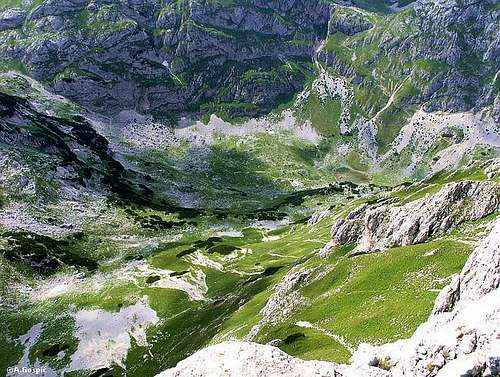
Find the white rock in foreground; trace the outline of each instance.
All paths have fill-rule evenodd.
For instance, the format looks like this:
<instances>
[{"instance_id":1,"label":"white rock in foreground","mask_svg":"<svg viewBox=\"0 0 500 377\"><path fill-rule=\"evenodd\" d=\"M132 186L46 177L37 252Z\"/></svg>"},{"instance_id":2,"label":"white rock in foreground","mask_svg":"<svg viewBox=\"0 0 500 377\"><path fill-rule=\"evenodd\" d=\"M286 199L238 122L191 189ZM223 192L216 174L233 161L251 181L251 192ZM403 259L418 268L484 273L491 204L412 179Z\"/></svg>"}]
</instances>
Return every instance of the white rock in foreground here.
<instances>
[{"instance_id":1,"label":"white rock in foreground","mask_svg":"<svg viewBox=\"0 0 500 377\"><path fill-rule=\"evenodd\" d=\"M294 377L313 376L336 377L341 375L336 372L337 364L317 361L305 361L292 357L272 346L243 342L229 341L203 349L180 363L174 368L161 373L156 377L202 377L217 376L264 377L279 376Z\"/></svg>"}]
</instances>

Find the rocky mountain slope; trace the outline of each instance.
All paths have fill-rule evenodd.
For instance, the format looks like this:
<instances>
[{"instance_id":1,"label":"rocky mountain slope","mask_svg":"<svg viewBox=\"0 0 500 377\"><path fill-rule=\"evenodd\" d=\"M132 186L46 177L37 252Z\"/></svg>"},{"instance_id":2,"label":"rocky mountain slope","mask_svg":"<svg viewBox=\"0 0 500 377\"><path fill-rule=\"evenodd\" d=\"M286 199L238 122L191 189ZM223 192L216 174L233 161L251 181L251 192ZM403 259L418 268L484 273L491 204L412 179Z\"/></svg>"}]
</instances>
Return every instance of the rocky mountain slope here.
<instances>
[{"instance_id":1,"label":"rocky mountain slope","mask_svg":"<svg viewBox=\"0 0 500 377\"><path fill-rule=\"evenodd\" d=\"M393 247L409 245L424 242L433 237L449 230L464 222L477 220L485 217L495 212L500 204L500 186L494 182L483 182L464 181L456 183L449 184L433 195L404 204L389 201L359 207L347 215L345 219L341 218L336 221L332 228L333 247L356 242L357 246L351 254L379 251Z\"/></svg>"},{"instance_id":2,"label":"rocky mountain slope","mask_svg":"<svg viewBox=\"0 0 500 377\"><path fill-rule=\"evenodd\" d=\"M205 376L255 376L270 375L291 377L317 374L330 377L353 376L379 377L386 376L493 376L500 374L500 344L499 340L500 316L499 296L500 292L500 222L496 221L490 231L490 235L474 250L460 274L454 276L451 284L442 289L436 301L433 312L427 321L421 325L410 339L375 347L363 343L351 358L352 364L348 366L316 361L302 361L289 356L272 346L238 342L225 342L200 351L181 362L177 366L158 375L162 377Z\"/></svg>"},{"instance_id":3,"label":"rocky mountain slope","mask_svg":"<svg viewBox=\"0 0 500 377\"><path fill-rule=\"evenodd\" d=\"M55 91L86 105L109 113L127 109L164 114L200 109L215 111L219 105L235 115L253 115L267 112L299 90L312 72L311 58L319 50L319 59L347 80L355 98L369 88L373 95L379 91L382 101L391 85L403 92L394 105L405 107L424 103L427 110L465 111L491 105L495 99L495 65L498 61L498 11L491 1L465 2L458 6L452 1L429 2L421 1L413 8L386 19L359 9L322 1L308 2L182 1L106 2L84 0L59 2L50 1L22 3L24 7L6 10L0 20L3 33L2 58L20 62L35 79L50 82ZM368 97L367 101L354 101L361 114L352 115L352 125L362 116L375 116L383 101L373 103ZM373 75L357 63L356 56L377 68L389 57L397 57L399 62L388 70ZM480 64L482 68L466 75L471 64ZM395 33L404 25L405 31L400 37ZM323 40L326 48L317 49ZM406 76L414 79L403 83Z\"/></svg>"},{"instance_id":4,"label":"rocky mountain slope","mask_svg":"<svg viewBox=\"0 0 500 377\"><path fill-rule=\"evenodd\" d=\"M40 368L44 376L145 376L198 373L193 361L204 367L200 374L229 369L233 374L250 373L357 375L359 370L374 376L453 373L460 368L477 367L480 374L495 373L488 356L494 354L497 310L490 288L498 286L495 249L500 198L499 55L499 8L496 1L320 0L9 0L0 2L0 322L0 375L19 376L21 368ZM467 326L458 337L433 337L439 325L447 335L458 325ZM467 314L477 298L482 308L474 324ZM221 352L220 362L206 366L205 359Z\"/></svg>"},{"instance_id":5,"label":"rocky mountain slope","mask_svg":"<svg viewBox=\"0 0 500 377\"><path fill-rule=\"evenodd\" d=\"M10 31L6 41L11 46L2 50L8 59L20 60L30 74L39 80L50 81L55 91L67 96L88 107L111 113L126 109L133 109L167 115L200 109L200 106L216 106L218 102L233 105L235 114L260 114L271 110L284 99L288 98L301 88L305 78L301 65L307 65L314 51L313 46L320 37L326 35L329 13L328 6L321 1L309 2L237 2L233 4L216 1L134 1L120 2L66 1L62 4L57 1L48 1L41 4L33 3L17 14L15 23L7 12L2 28ZM287 59L297 60L295 69L287 68Z\"/></svg>"},{"instance_id":6,"label":"rocky mountain slope","mask_svg":"<svg viewBox=\"0 0 500 377\"><path fill-rule=\"evenodd\" d=\"M63 2L21 2L19 8L6 8L0 22L0 55L4 68L20 70L47 84L51 89L90 109L109 115L128 110L154 115L162 124L175 125L181 116L198 117L214 113L231 121L267 114L284 103L291 104L298 123L310 123L327 142L320 154L324 164L346 166L351 174L380 175L393 179L392 171L422 178L428 171L456 165L471 153L491 157L496 152L487 145L500 146L498 119L499 10L494 0L462 2L448 1L419 1L400 8L395 4L354 2L254 2L186 1L104 2L83 0ZM444 112L457 114L452 119Z\"/></svg>"}]
</instances>

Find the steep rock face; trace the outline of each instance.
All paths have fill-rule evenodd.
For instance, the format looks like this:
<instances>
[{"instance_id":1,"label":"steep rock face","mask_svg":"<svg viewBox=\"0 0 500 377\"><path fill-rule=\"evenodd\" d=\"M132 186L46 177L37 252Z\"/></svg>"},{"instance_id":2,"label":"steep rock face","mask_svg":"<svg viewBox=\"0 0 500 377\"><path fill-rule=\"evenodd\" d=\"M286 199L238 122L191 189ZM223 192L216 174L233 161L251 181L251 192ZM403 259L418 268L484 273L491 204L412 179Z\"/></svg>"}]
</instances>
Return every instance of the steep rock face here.
<instances>
[{"instance_id":1,"label":"steep rock face","mask_svg":"<svg viewBox=\"0 0 500 377\"><path fill-rule=\"evenodd\" d=\"M477 247L467 261L460 274L454 277L451 282L446 288L442 290L436 301L433 311L434 314L445 312L450 312L460 305L473 301L488 294L496 289L500 286L500 221L498 221L491 231L490 236Z\"/></svg>"},{"instance_id":2,"label":"steep rock face","mask_svg":"<svg viewBox=\"0 0 500 377\"><path fill-rule=\"evenodd\" d=\"M464 222L478 220L498 210L500 203L500 184L493 182L462 181L457 183L448 184L437 193L428 197L403 204L387 201L372 205L365 205L351 212L344 218L338 219L332 227L332 237L334 245L341 245L355 242L359 243L353 253L360 253L378 251L393 247L409 245L424 242L433 236L441 234Z\"/></svg>"},{"instance_id":3,"label":"steep rock face","mask_svg":"<svg viewBox=\"0 0 500 377\"><path fill-rule=\"evenodd\" d=\"M451 284L443 289L436 301L434 310L428 321L421 325L410 339L377 347L362 345L352 358L354 368L369 365L380 365L382 360L393 376L410 376L414 377L427 376L494 376L500 374L500 289L500 221L496 221L489 236L477 247L469 258L461 273L455 278Z\"/></svg>"},{"instance_id":4,"label":"steep rock face","mask_svg":"<svg viewBox=\"0 0 500 377\"><path fill-rule=\"evenodd\" d=\"M14 29L21 26L25 20L26 16L26 12L21 9L9 9L4 11L0 13L0 31L10 29Z\"/></svg>"},{"instance_id":5,"label":"steep rock face","mask_svg":"<svg viewBox=\"0 0 500 377\"><path fill-rule=\"evenodd\" d=\"M200 106L212 106L207 102L233 103L232 109L236 115L258 114L269 111L301 88L305 77L303 69L308 69L316 41L325 37L329 15L328 5L318 0L312 2L298 1L237 1L233 3L214 1L92 1L88 0L56 1L48 0L31 10L24 25L22 17L16 17L16 23L5 24L19 32L10 34L1 48L0 57L21 60L31 75L40 80L51 82L53 89L87 107L110 113L116 113L123 109L134 109L146 113L166 114L200 110ZM286 64L287 59L298 62L298 69Z\"/></svg>"},{"instance_id":6,"label":"steep rock face","mask_svg":"<svg viewBox=\"0 0 500 377\"><path fill-rule=\"evenodd\" d=\"M141 87L152 80L163 82L168 75L161 64L162 58L151 32L154 25L154 14L159 11L160 2L93 2L85 0L73 1L47 1L32 11L28 18L31 27L23 26L25 38L20 39L16 49L8 51L11 56L22 60L30 74L37 79L51 82L55 91L91 108L101 109L108 108L110 112L115 112L119 109L141 107Z\"/></svg>"},{"instance_id":7,"label":"steep rock face","mask_svg":"<svg viewBox=\"0 0 500 377\"><path fill-rule=\"evenodd\" d=\"M95 130L89 120L79 114L65 119L52 114L48 115L33 102L15 92L9 93L0 92L0 156L3 165L1 171L12 164L17 165L22 169L24 165L30 169L37 165L39 170L33 173L40 178L30 178L26 175L21 176L18 182L9 182L9 178L0 174L0 181L9 195L15 198L28 188L34 186L33 200L47 202L60 195L77 199L81 189L105 189L115 193L119 196L131 198L149 197L151 192L142 185L146 179L140 175L126 169L115 157L109 146L109 141ZM30 87L29 81L21 76L14 76L11 80L28 92ZM51 181L52 185L37 185L35 181Z\"/></svg>"},{"instance_id":8,"label":"steep rock face","mask_svg":"<svg viewBox=\"0 0 500 377\"><path fill-rule=\"evenodd\" d=\"M493 66L498 66L500 57L499 51L500 47L499 20L500 12L494 8L495 1L456 1L452 0L430 1L426 0L418 2L415 9L419 24L417 33L413 36L411 41L400 42L400 49L408 49L414 58L432 58L452 67L447 73L439 75L432 80L428 90L423 93L427 110L432 111L446 110L453 111L463 111L493 103L495 96L490 85L484 85L480 77L481 71L471 76L465 68L476 63L486 62L485 69L489 70ZM436 37L432 38L425 37L429 34ZM413 46L422 46L416 50Z\"/></svg>"},{"instance_id":9,"label":"steep rock face","mask_svg":"<svg viewBox=\"0 0 500 377\"><path fill-rule=\"evenodd\" d=\"M352 50L363 52L363 48L372 48L377 52L364 58L371 67L379 67L379 74L372 74L358 64L358 56L342 46L327 47L319 53L319 59L336 71L339 75L347 77L361 90L374 84L384 90L384 81L396 77L401 81L409 75L412 79L412 94L401 99L403 107L423 105L426 111L450 111L454 112L476 110L493 104L497 95L495 74L497 70L500 56L499 21L500 13L493 0L467 1L443 0L436 1L420 0L415 2L412 10L403 12L382 27L375 28L348 41L346 45ZM370 29L371 16L359 10L349 10L336 6L333 15L334 22L329 33L340 39ZM397 55L401 66L386 67L384 62L393 61ZM378 109L359 103L367 112L375 114ZM343 26L344 22L339 21L348 21L348 27Z\"/></svg>"}]
</instances>

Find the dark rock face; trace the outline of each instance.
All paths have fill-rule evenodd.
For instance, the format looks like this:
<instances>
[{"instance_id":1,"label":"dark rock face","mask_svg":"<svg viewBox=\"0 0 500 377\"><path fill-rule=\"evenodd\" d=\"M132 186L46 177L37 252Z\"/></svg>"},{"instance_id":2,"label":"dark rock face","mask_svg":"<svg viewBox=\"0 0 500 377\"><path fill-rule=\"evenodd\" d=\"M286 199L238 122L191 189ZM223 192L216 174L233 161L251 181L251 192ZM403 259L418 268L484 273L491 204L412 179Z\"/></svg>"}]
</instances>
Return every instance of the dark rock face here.
<instances>
[{"instance_id":1,"label":"dark rock face","mask_svg":"<svg viewBox=\"0 0 500 377\"><path fill-rule=\"evenodd\" d=\"M26 17L26 12L20 9L9 9L0 13L0 31L10 29L14 29L21 26L24 22Z\"/></svg>"},{"instance_id":2,"label":"dark rock face","mask_svg":"<svg viewBox=\"0 0 500 377\"><path fill-rule=\"evenodd\" d=\"M459 5L456 1L443 0L435 2L423 0L416 3L415 11L417 16L418 26L417 32L411 38L401 43L399 48L409 50L413 59L431 58L446 64L451 67L447 74L436 77L427 92L423 94L423 99L427 101L426 109L430 111L446 110L451 111L463 111L493 103L495 97L487 93L491 88L483 83L478 69L483 63L485 69L500 65L500 40L499 36L500 12L492 7L496 1L485 0L479 1L462 1Z\"/></svg>"},{"instance_id":3,"label":"dark rock face","mask_svg":"<svg viewBox=\"0 0 500 377\"><path fill-rule=\"evenodd\" d=\"M149 190L145 189L142 185L146 180L143 176L132 171L127 170L115 159L106 139L94 130L92 126L85 118L77 116L72 119L64 119L51 116L39 112L25 99L0 92L0 148L13 151L33 150L37 153L36 158L57 160L57 171L52 172L52 179L69 187L82 187L97 186L107 189L123 199L144 201L152 200Z\"/></svg>"},{"instance_id":4,"label":"dark rock face","mask_svg":"<svg viewBox=\"0 0 500 377\"><path fill-rule=\"evenodd\" d=\"M370 21L358 13L342 13L341 8L335 7L330 20L329 32L334 33L339 32L349 36L351 36L370 29L374 26Z\"/></svg>"},{"instance_id":5,"label":"dark rock face","mask_svg":"<svg viewBox=\"0 0 500 377\"><path fill-rule=\"evenodd\" d=\"M500 11L493 0L466 1L444 0L435 1L421 0L415 2L413 9L400 18L391 20L387 27L364 33L353 46L359 48L376 44L378 51L365 65L371 69L381 66L382 71L387 61L402 63L398 75L402 78L411 76L418 92L405 100L407 105L423 104L426 111L447 111L454 112L475 110L493 104L498 93L493 79L500 63L500 41L499 37ZM358 34L370 29L371 25L367 15L357 11L350 11L340 8L333 11L330 26L330 33L341 33L347 36ZM343 76L350 78L353 83L363 86L372 85L374 78L363 74L354 63L338 56L338 52L325 50L317 57ZM421 73L422 67L428 71L425 75ZM419 62L420 68L414 65Z\"/></svg>"},{"instance_id":6,"label":"dark rock face","mask_svg":"<svg viewBox=\"0 0 500 377\"><path fill-rule=\"evenodd\" d=\"M49 0L33 10L29 16L30 28L24 27L26 38L20 37L14 49L2 49L1 55L22 60L32 76L39 80L51 82L55 91L89 108L109 113L115 113L128 108L143 112L170 116L185 112L198 111L209 103L231 103L233 115L254 115L269 111L302 87L305 76L301 69L291 69L288 61L310 66L315 44L326 36L330 7L321 0L307 1L236 1L230 5L215 1L151 1L131 0L125 1Z\"/></svg>"},{"instance_id":7,"label":"dark rock face","mask_svg":"<svg viewBox=\"0 0 500 377\"><path fill-rule=\"evenodd\" d=\"M233 116L256 116L271 111L279 104L292 98L312 71L315 51L328 34L340 33L349 37L362 33L359 45L377 44L378 53L363 65L375 67L388 59L396 59L409 66L416 60L427 59L449 67L431 77L419 93L406 101L411 105L424 103L427 110L465 111L492 104L498 91L484 80L500 61L499 11L491 0L457 2L453 0L417 1L406 26L388 27L387 32L372 32L374 23L370 15L362 10L338 5L353 5L347 1L301 0L235 0L230 2L218 0L125 0L47 0L29 11L11 9L0 14L0 31L9 29L11 33L4 44L0 43L0 59L13 59L22 61L31 76L52 86L53 90L88 108L109 114L115 114L124 109L134 109L140 112L171 118L187 113L221 111ZM335 51L322 50L318 57L355 85L368 85L373 79L357 71L353 62L340 58ZM483 76L470 68L478 64L485 67ZM412 73L412 67L399 73L404 77Z\"/></svg>"}]
</instances>

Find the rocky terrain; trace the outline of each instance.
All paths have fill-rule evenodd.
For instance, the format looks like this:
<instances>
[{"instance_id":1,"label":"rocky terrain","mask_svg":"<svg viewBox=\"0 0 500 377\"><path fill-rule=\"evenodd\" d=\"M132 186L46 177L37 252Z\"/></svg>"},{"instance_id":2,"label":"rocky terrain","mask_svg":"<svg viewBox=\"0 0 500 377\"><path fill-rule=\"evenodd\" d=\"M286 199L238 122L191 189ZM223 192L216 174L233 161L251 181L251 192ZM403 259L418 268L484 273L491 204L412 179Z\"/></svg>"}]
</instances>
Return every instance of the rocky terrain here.
<instances>
[{"instance_id":1,"label":"rocky terrain","mask_svg":"<svg viewBox=\"0 0 500 377\"><path fill-rule=\"evenodd\" d=\"M226 342L210 347L198 352L181 362L177 366L158 375L162 377L205 376L257 376L270 375L292 377L296 376L317 375L333 377L350 376L382 377L399 376L495 376L500 373L500 344L499 339L500 317L499 297L500 291L500 222L496 221L492 226L489 236L474 250L461 272L453 277L451 284L441 290L429 319L421 325L410 339L375 347L365 344L360 345L353 355L349 366L317 361L303 361L292 357L271 346L237 342Z\"/></svg>"},{"instance_id":2,"label":"rocky terrain","mask_svg":"<svg viewBox=\"0 0 500 377\"><path fill-rule=\"evenodd\" d=\"M107 2L83 0L79 1L24 1L14 8L4 7L0 23L0 57L6 70L14 68L47 84L53 92L63 95L88 109L110 116L129 110L154 116L160 123L173 126L184 116L209 116L213 113L232 121L268 114L282 104L300 100L294 114L300 122L312 121L316 130L330 141L336 161L363 172L368 168L352 165L352 155L359 155L364 165L379 163L386 170L407 168L406 175L420 174L437 161L431 161L439 148L440 165L456 165L467 154L463 151L451 161L445 150L461 143L468 153L476 146L477 133L470 139L470 126L483 129L487 144L499 145L498 124L498 10L494 0L459 2L445 0L408 2L400 8L392 2L337 2L183 1L145 1ZM466 119L463 125L451 125L446 121L444 129L434 130L442 111L461 114L465 117L481 112L481 121ZM424 145L406 145L409 129L404 127L410 120L429 141ZM319 66L323 90L316 80Z\"/></svg>"},{"instance_id":3,"label":"rocky terrain","mask_svg":"<svg viewBox=\"0 0 500 377\"><path fill-rule=\"evenodd\" d=\"M3 50L9 59L20 59L34 78L52 81L54 90L86 106L110 113L126 109L165 114L195 110L202 105L213 106L218 102L234 104L236 114L257 114L271 110L282 100L301 88L305 78L300 66L310 60L315 42L326 35L329 13L329 7L321 1L309 2L239 2L229 5L216 1L150 1L142 2L132 1L111 3L87 1L48 1L38 5L32 4L26 10L8 11L4 14L1 29L12 30L8 40L18 40L11 48ZM286 66L287 59L297 60L297 68L289 70ZM253 81L248 78L253 75L257 75Z\"/></svg>"},{"instance_id":4,"label":"rocky terrain","mask_svg":"<svg viewBox=\"0 0 500 377\"><path fill-rule=\"evenodd\" d=\"M500 200L499 4L494 0L271 0L8 0L0 2L0 322L0 375L25 376L30 368L46 376L198 376L238 375L415 376L498 375L498 219Z\"/></svg>"},{"instance_id":5,"label":"rocky terrain","mask_svg":"<svg viewBox=\"0 0 500 377\"><path fill-rule=\"evenodd\" d=\"M389 200L370 205L365 204L348 213L346 217L338 219L332 227L333 246L342 245L355 242L357 246L352 252L352 256L358 253L380 251L393 247L410 245L424 242L433 237L449 230L464 222L478 220L495 212L500 205L500 186L494 182L484 182L463 181L449 184L436 193L404 204L397 201Z\"/></svg>"},{"instance_id":6,"label":"rocky terrain","mask_svg":"<svg viewBox=\"0 0 500 377\"><path fill-rule=\"evenodd\" d=\"M418 328L412 338L391 344L373 348L362 346L353 357L353 365L358 365L364 362L386 367L394 375L422 376L433 375L444 376L475 375L492 376L500 374L499 355L499 302L500 270L499 247L500 224L498 220L492 227L490 234L473 252L459 275L454 276L450 284L441 291L435 303L432 314L428 320Z\"/></svg>"}]
</instances>

